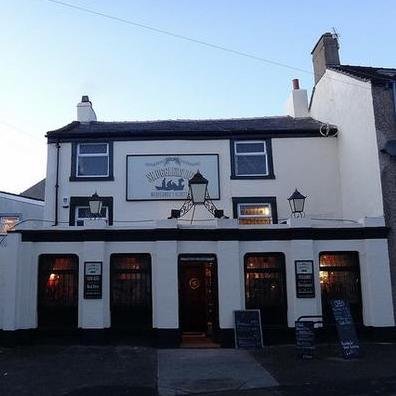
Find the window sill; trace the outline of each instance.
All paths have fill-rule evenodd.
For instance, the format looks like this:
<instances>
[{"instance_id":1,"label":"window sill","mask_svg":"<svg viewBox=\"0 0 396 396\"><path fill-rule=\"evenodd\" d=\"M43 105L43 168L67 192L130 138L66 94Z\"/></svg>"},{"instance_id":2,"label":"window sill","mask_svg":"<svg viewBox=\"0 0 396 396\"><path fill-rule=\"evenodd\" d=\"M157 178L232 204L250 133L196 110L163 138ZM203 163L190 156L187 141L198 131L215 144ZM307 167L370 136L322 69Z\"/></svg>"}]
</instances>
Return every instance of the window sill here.
<instances>
[{"instance_id":1,"label":"window sill","mask_svg":"<svg viewBox=\"0 0 396 396\"><path fill-rule=\"evenodd\" d=\"M101 176L96 177L92 176L88 177L82 177L70 176L69 179L69 181L75 182L74 181L78 182L91 181L114 181L114 177L112 176L101 177Z\"/></svg>"},{"instance_id":2,"label":"window sill","mask_svg":"<svg viewBox=\"0 0 396 396\"><path fill-rule=\"evenodd\" d=\"M262 176L243 176L231 175L230 178L232 180L244 180L242 179L251 180L270 179L275 179L275 175L273 174L268 174L270 175Z\"/></svg>"}]
</instances>

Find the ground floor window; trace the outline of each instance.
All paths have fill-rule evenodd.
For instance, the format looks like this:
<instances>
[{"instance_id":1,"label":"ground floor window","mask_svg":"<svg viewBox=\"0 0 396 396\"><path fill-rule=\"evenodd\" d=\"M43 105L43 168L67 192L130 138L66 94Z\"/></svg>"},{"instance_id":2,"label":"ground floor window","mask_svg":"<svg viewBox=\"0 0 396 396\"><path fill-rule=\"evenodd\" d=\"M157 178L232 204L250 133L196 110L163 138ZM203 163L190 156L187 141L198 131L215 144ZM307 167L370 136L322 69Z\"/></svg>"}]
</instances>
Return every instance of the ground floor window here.
<instances>
[{"instance_id":1,"label":"ground floor window","mask_svg":"<svg viewBox=\"0 0 396 396\"><path fill-rule=\"evenodd\" d=\"M111 297L111 326L114 328L133 328L137 330L142 329L152 328L152 297L151 274L151 260L149 254L113 254L110 259L111 277L111 285L110 289Z\"/></svg>"},{"instance_id":2,"label":"ground floor window","mask_svg":"<svg viewBox=\"0 0 396 396\"><path fill-rule=\"evenodd\" d=\"M286 288L285 265L284 255L280 253L254 253L245 255L244 263L245 275L245 299L246 309L260 309L263 327L287 326L287 311Z\"/></svg>"},{"instance_id":3,"label":"ground floor window","mask_svg":"<svg viewBox=\"0 0 396 396\"><path fill-rule=\"evenodd\" d=\"M319 257L320 265L320 278L322 302L322 312L325 323L334 323L330 302L333 299L345 299L350 305L351 313L356 323L362 323L362 306L359 261L358 252L322 252Z\"/></svg>"},{"instance_id":4,"label":"ground floor window","mask_svg":"<svg viewBox=\"0 0 396 396\"><path fill-rule=\"evenodd\" d=\"M38 283L38 326L42 328L54 328L77 327L78 323L78 258L74 255L40 255L39 260Z\"/></svg>"}]
</instances>

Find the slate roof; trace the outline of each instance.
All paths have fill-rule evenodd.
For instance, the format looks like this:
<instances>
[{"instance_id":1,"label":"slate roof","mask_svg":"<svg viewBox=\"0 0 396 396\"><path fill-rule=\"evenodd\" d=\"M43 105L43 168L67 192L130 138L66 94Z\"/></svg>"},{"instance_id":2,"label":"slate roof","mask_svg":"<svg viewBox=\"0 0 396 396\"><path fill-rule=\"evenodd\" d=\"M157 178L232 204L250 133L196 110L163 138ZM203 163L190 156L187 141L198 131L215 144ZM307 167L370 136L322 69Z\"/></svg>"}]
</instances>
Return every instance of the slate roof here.
<instances>
[{"instance_id":1,"label":"slate roof","mask_svg":"<svg viewBox=\"0 0 396 396\"><path fill-rule=\"evenodd\" d=\"M390 68L369 67L363 66L343 65L339 65L329 67L329 68L357 78L366 81L372 81L373 83L380 84L392 82L396 82L396 69Z\"/></svg>"},{"instance_id":2,"label":"slate roof","mask_svg":"<svg viewBox=\"0 0 396 396\"><path fill-rule=\"evenodd\" d=\"M112 137L118 136L131 137L176 137L180 136L189 137L199 136L204 137L211 137L232 136L233 133L244 133L248 134L252 132L262 133L269 132L274 133L291 132L311 132L319 133L320 128L325 124L311 118L295 118L288 116L275 116L273 117L247 118L223 119L197 120L169 120L147 121L117 122L99 122L81 123L76 121L69 124L62 128L47 133L47 138L63 138L76 136L81 137L86 137L92 135L98 135ZM330 126L335 129L335 126Z\"/></svg>"},{"instance_id":3,"label":"slate roof","mask_svg":"<svg viewBox=\"0 0 396 396\"><path fill-rule=\"evenodd\" d=\"M38 200L44 200L45 196L45 179L44 179L29 188L21 193L20 192L20 196L28 198L30 198Z\"/></svg>"}]
</instances>

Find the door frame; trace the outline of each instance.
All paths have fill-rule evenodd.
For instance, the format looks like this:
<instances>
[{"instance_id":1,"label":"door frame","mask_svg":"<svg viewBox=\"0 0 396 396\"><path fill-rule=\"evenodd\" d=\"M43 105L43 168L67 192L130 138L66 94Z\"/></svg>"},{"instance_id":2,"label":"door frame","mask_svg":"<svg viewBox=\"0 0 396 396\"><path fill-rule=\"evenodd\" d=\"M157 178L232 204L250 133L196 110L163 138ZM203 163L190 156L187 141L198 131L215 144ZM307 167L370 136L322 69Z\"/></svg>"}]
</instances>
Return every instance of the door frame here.
<instances>
[{"instance_id":1,"label":"door frame","mask_svg":"<svg viewBox=\"0 0 396 396\"><path fill-rule=\"evenodd\" d=\"M179 331L181 335L183 331L181 327L181 323L180 319L181 315L181 306L180 302L181 296L181 276L182 272L181 267L190 263L200 263L204 264L206 260L213 264L214 272L215 286L214 284L215 306L215 318L213 326L213 337L217 338L220 329L219 320L219 295L218 268L217 257L215 254L207 253L186 253L184 254L179 254L178 257L178 320Z\"/></svg>"},{"instance_id":2,"label":"door frame","mask_svg":"<svg viewBox=\"0 0 396 396\"><path fill-rule=\"evenodd\" d=\"M56 258L69 258L73 260L75 267L74 271L74 275L76 283L76 309L74 322L72 326L63 327L66 329L71 330L79 328L80 304L80 268L79 257L77 254L71 253L60 254L58 253L53 254L51 253L43 253L38 256L37 267L37 279L36 302L36 321L37 329L46 329L46 326L40 326L39 300L40 292L40 280L42 260L43 260L47 257ZM54 328L58 328L55 325Z\"/></svg>"},{"instance_id":3,"label":"door frame","mask_svg":"<svg viewBox=\"0 0 396 396\"><path fill-rule=\"evenodd\" d=\"M280 273L283 281L283 297L284 303L283 322L278 325L264 326L263 325L263 329L267 327L272 328L272 327L281 328L288 328L288 295L287 282L286 259L284 252L248 252L243 256L244 296L243 294L244 300L245 309L262 309L258 307L252 308L246 308L246 299L247 287L246 274L248 273L247 268L247 261L249 257L275 257L279 258L279 269L274 269L274 268L258 271L259 272L276 273Z\"/></svg>"}]
</instances>

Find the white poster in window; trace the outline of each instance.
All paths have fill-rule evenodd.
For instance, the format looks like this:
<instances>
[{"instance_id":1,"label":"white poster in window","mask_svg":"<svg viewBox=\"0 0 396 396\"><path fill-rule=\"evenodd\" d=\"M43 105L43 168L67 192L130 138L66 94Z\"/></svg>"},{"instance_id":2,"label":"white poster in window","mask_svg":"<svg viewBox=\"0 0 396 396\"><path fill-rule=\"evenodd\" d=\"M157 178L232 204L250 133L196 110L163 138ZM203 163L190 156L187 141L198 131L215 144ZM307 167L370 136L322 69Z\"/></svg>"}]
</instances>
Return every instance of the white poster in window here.
<instances>
[{"instance_id":1,"label":"white poster in window","mask_svg":"<svg viewBox=\"0 0 396 396\"><path fill-rule=\"evenodd\" d=\"M188 193L188 182L198 170L208 181L208 191L212 200L220 199L219 174L219 160L217 154L197 154L193 155L178 154L170 155L127 155L127 200L185 200Z\"/></svg>"}]
</instances>

